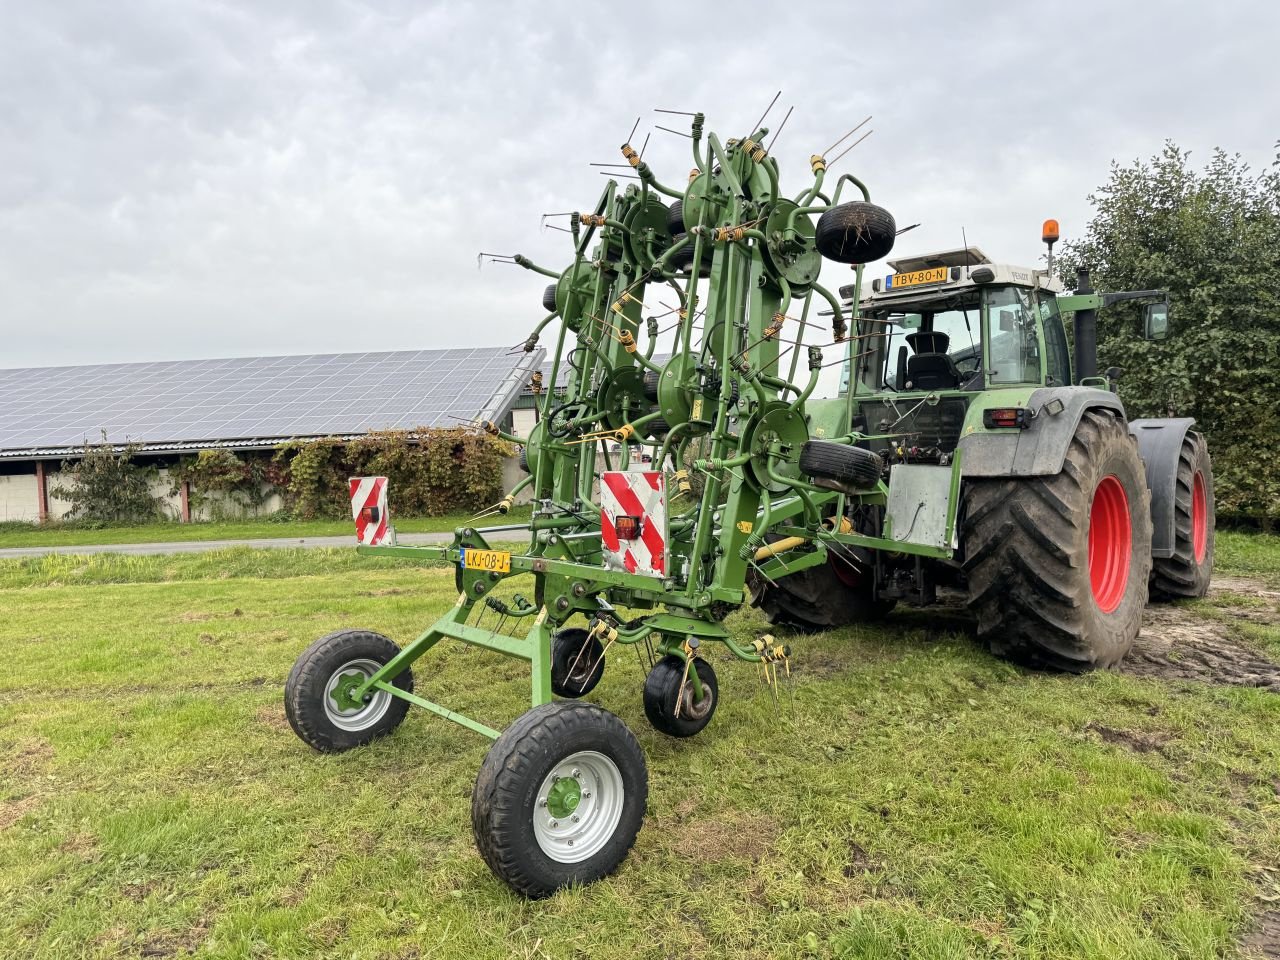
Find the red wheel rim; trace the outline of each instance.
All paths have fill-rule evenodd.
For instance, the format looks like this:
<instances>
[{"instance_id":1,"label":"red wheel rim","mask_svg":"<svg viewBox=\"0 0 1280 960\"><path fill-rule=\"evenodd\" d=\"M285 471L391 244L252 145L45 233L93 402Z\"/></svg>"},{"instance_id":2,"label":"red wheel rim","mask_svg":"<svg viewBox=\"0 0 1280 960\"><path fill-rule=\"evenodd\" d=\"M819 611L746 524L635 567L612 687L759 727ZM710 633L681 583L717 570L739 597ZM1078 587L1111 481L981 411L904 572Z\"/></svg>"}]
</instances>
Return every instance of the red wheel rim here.
<instances>
[{"instance_id":1,"label":"red wheel rim","mask_svg":"<svg viewBox=\"0 0 1280 960\"><path fill-rule=\"evenodd\" d=\"M1109 614L1119 606L1128 586L1132 548L1132 534L1128 501L1122 484L1115 475L1107 475L1098 485L1094 492L1090 512L1088 538L1089 572L1093 597L1100 610Z\"/></svg>"},{"instance_id":2,"label":"red wheel rim","mask_svg":"<svg viewBox=\"0 0 1280 960\"><path fill-rule=\"evenodd\" d=\"M1208 534L1207 503L1207 496L1204 478L1202 471L1198 471L1194 474L1192 496L1192 537L1194 557L1197 564L1203 562L1207 550Z\"/></svg>"},{"instance_id":3,"label":"red wheel rim","mask_svg":"<svg viewBox=\"0 0 1280 960\"><path fill-rule=\"evenodd\" d=\"M858 571L848 562L842 559L837 559L833 551L829 556L829 563L841 583L852 589L857 589L862 583L863 574Z\"/></svg>"}]
</instances>

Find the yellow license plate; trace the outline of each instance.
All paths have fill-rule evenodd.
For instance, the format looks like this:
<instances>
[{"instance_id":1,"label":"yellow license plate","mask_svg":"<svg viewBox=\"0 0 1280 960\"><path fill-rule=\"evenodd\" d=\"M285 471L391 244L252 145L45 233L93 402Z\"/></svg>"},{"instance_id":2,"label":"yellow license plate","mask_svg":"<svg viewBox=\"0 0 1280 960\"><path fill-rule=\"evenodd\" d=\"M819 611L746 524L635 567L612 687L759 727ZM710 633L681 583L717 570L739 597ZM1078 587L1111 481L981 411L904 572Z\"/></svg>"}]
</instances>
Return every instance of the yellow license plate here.
<instances>
[{"instance_id":1,"label":"yellow license plate","mask_svg":"<svg viewBox=\"0 0 1280 960\"><path fill-rule=\"evenodd\" d=\"M462 566L467 569L504 573L510 572L511 556L510 552L475 549L463 549L462 554Z\"/></svg>"},{"instance_id":2,"label":"yellow license plate","mask_svg":"<svg viewBox=\"0 0 1280 960\"><path fill-rule=\"evenodd\" d=\"M894 290L914 286L945 282L949 279L949 267L937 267L927 269L891 275L886 278L886 290Z\"/></svg>"}]
</instances>

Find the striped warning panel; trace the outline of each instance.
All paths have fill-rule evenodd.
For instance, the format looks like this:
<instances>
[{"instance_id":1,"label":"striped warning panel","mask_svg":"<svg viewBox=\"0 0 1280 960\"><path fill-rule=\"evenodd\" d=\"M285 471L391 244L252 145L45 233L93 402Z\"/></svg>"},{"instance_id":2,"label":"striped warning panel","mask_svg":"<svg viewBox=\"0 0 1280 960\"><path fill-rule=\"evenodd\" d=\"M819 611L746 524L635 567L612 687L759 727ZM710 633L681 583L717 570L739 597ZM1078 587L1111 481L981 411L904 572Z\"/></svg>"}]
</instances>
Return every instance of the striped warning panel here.
<instances>
[{"instance_id":1,"label":"striped warning panel","mask_svg":"<svg viewBox=\"0 0 1280 960\"><path fill-rule=\"evenodd\" d=\"M390 540L391 532L387 510L387 477L354 477L349 479L352 513L355 524L358 544L373 546L382 545Z\"/></svg>"},{"instance_id":2,"label":"striped warning panel","mask_svg":"<svg viewBox=\"0 0 1280 960\"><path fill-rule=\"evenodd\" d=\"M664 475L660 472L609 471L601 473L602 541L606 568L659 577L666 576L667 517Z\"/></svg>"}]
</instances>

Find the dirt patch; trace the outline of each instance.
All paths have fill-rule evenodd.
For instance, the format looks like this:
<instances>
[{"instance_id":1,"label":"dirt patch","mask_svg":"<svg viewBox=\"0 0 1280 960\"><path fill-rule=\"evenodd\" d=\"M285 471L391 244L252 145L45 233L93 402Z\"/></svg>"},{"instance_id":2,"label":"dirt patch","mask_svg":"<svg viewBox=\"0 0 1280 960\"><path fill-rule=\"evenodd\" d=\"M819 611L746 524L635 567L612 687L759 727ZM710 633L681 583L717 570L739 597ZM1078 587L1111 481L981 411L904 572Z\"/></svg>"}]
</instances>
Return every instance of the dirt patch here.
<instances>
[{"instance_id":1,"label":"dirt patch","mask_svg":"<svg viewBox=\"0 0 1280 960\"><path fill-rule=\"evenodd\" d=\"M260 708L255 714L255 720L274 731L281 732L288 732L290 728L282 706L272 705Z\"/></svg>"},{"instance_id":2,"label":"dirt patch","mask_svg":"<svg viewBox=\"0 0 1280 960\"><path fill-rule=\"evenodd\" d=\"M1096 732L1104 742L1118 745L1138 753L1163 752L1163 748L1173 739L1172 735L1158 732L1123 730L1089 722L1084 729Z\"/></svg>"},{"instance_id":3,"label":"dirt patch","mask_svg":"<svg viewBox=\"0 0 1280 960\"><path fill-rule=\"evenodd\" d=\"M1129 654L1118 668L1119 672L1142 677L1195 680L1224 685L1254 687L1280 692L1280 666L1249 646L1233 638L1225 625L1180 604L1149 605L1144 614L1142 630ZM1280 623L1280 592L1267 590L1262 584L1238 578L1224 578L1214 581L1210 591L1210 599L1228 592L1241 593L1264 600L1264 604L1247 608L1226 607L1234 617L1237 613L1254 622Z\"/></svg>"},{"instance_id":4,"label":"dirt patch","mask_svg":"<svg viewBox=\"0 0 1280 960\"><path fill-rule=\"evenodd\" d=\"M382 589L367 591L355 591L354 596L369 597L396 596L409 593L409 590L404 588L384 588Z\"/></svg>"},{"instance_id":5,"label":"dirt patch","mask_svg":"<svg viewBox=\"0 0 1280 960\"><path fill-rule=\"evenodd\" d=\"M48 740L40 737L20 739L15 745L13 754L5 763L9 780L25 777L30 777L44 773L50 766L54 757L54 751Z\"/></svg>"},{"instance_id":6,"label":"dirt patch","mask_svg":"<svg viewBox=\"0 0 1280 960\"><path fill-rule=\"evenodd\" d=\"M882 870L882 864L874 858L855 840L850 840L848 846L849 859L842 871L845 878L853 878Z\"/></svg>"},{"instance_id":7,"label":"dirt patch","mask_svg":"<svg viewBox=\"0 0 1280 960\"><path fill-rule=\"evenodd\" d=\"M1267 910L1257 916L1252 930L1240 943L1245 954L1270 959L1280 958L1280 910Z\"/></svg>"},{"instance_id":8,"label":"dirt patch","mask_svg":"<svg viewBox=\"0 0 1280 960\"><path fill-rule=\"evenodd\" d=\"M761 815L749 814L722 820L701 817L697 822L697 837L698 859L705 862L713 862L733 858L759 863L772 848L781 828L774 819ZM691 810L678 806L673 812L655 818L652 835L671 838L671 843L677 845L685 843Z\"/></svg>"},{"instance_id":9,"label":"dirt patch","mask_svg":"<svg viewBox=\"0 0 1280 960\"><path fill-rule=\"evenodd\" d=\"M4 830L15 824L40 803L41 797L37 795L33 795L21 799L13 800L0 800L0 831Z\"/></svg>"}]
</instances>

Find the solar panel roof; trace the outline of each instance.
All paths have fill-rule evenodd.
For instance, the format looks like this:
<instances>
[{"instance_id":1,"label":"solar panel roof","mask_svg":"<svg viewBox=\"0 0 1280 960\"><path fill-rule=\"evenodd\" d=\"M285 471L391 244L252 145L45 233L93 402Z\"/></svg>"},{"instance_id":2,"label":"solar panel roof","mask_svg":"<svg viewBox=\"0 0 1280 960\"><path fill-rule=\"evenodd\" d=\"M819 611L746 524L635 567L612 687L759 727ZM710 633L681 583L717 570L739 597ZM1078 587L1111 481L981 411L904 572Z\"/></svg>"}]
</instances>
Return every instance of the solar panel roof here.
<instances>
[{"instance_id":1,"label":"solar panel roof","mask_svg":"<svg viewBox=\"0 0 1280 960\"><path fill-rule=\"evenodd\" d=\"M0 457L28 456L77 448L106 436L111 443L138 442L148 446L238 441L248 444L298 437L359 434L374 430L449 426L481 417L501 420L543 358L543 350L513 356L507 346L457 349L238 358L0 370Z\"/></svg>"}]
</instances>

